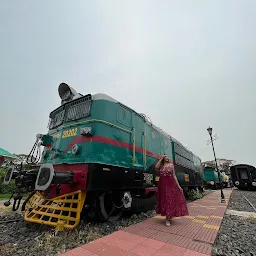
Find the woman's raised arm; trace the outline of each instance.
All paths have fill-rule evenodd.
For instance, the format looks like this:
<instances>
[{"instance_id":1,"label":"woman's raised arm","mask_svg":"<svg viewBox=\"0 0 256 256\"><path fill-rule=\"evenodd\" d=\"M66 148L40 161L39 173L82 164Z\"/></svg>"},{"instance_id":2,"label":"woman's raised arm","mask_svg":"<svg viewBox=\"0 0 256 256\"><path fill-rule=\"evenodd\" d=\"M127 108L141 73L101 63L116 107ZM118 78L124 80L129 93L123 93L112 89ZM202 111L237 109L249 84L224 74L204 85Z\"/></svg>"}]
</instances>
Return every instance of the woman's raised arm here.
<instances>
[{"instance_id":1,"label":"woman's raised arm","mask_svg":"<svg viewBox=\"0 0 256 256\"><path fill-rule=\"evenodd\" d=\"M156 164L155 167L158 171L161 166L163 159L165 156L166 155L162 156Z\"/></svg>"}]
</instances>

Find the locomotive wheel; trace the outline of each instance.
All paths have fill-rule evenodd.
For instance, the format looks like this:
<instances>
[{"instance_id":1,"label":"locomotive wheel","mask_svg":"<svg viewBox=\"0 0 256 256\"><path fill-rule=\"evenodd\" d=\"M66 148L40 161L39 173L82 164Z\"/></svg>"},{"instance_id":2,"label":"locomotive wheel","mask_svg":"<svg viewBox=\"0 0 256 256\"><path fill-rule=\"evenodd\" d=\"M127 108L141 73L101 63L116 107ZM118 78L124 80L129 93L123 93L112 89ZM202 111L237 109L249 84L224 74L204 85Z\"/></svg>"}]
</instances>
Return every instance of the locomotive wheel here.
<instances>
[{"instance_id":1,"label":"locomotive wheel","mask_svg":"<svg viewBox=\"0 0 256 256\"><path fill-rule=\"evenodd\" d=\"M108 191L110 192L104 192L98 197L97 208L98 215L98 219L103 222L108 221L115 221L119 219L121 217L122 213L122 208L118 208L113 204L112 191ZM118 205L121 205L120 201Z\"/></svg>"}]
</instances>

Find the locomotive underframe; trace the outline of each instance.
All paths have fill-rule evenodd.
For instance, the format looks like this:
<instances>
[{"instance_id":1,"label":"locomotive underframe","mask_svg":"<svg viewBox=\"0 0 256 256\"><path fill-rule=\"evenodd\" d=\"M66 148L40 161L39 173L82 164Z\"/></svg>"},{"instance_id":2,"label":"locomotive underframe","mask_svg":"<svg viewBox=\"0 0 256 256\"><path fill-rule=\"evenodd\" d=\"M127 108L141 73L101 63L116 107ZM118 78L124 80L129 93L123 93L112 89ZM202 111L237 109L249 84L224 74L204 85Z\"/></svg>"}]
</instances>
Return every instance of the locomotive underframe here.
<instances>
[{"instance_id":1,"label":"locomotive underframe","mask_svg":"<svg viewBox=\"0 0 256 256\"><path fill-rule=\"evenodd\" d=\"M58 228L62 226L66 228L73 228L77 226L81 217L86 216L89 220L106 221L114 221L120 217L123 212L134 213L146 211L154 208L156 199L157 183L155 173L136 170L112 166L97 164L88 164L86 169L86 184L84 184L84 190L77 190L51 198L47 198L42 195L56 194L55 190L59 189L58 184L51 185L47 190L40 193L37 192L29 201L26 208L25 217L26 221L56 226ZM203 184L199 174L191 174L192 170L188 170L183 167L175 165L177 176L184 175L184 170L193 178L181 185L185 193L191 188L197 187L202 190ZM72 184L61 185L64 186L72 186ZM60 168L58 165L56 169Z\"/></svg>"}]
</instances>

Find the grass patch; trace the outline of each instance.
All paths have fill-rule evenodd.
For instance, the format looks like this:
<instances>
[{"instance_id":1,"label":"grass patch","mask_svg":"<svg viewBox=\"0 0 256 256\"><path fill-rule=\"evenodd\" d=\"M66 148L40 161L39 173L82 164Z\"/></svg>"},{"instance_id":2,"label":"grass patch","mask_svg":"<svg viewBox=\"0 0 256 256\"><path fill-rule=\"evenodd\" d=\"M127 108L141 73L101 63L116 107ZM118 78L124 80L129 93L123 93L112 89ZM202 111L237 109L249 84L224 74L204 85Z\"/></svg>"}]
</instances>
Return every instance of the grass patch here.
<instances>
[{"instance_id":1,"label":"grass patch","mask_svg":"<svg viewBox=\"0 0 256 256\"><path fill-rule=\"evenodd\" d=\"M10 198L11 194L12 193L7 193L5 194L0 194L0 200L8 200ZM22 200L23 200L28 197L29 193L25 193L24 195L22 192ZM13 200L13 199L14 198L10 199Z\"/></svg>"},{"instance_id":2,"label":"grass patch","mask_svg":"<svg viewBox=\"0 0 256 256\"><path fill-rule=\"evenodd\" d=\"M193 189L189 191L188 192L188 199L191 200L195 200L200 199L204 196L203 193L202 194L199 190L195 190Z\"/></svg>"},{"instance_id":3,"label":"grass patch","mask_svg":"<svg viewBox=\"0 0 256 256\"><path fill-rule=\"evenodd\" d=\"M9 194L0 194L0 200L9 199L11 195L11 193L7 193Z\"/></svg>"}]
</instances>

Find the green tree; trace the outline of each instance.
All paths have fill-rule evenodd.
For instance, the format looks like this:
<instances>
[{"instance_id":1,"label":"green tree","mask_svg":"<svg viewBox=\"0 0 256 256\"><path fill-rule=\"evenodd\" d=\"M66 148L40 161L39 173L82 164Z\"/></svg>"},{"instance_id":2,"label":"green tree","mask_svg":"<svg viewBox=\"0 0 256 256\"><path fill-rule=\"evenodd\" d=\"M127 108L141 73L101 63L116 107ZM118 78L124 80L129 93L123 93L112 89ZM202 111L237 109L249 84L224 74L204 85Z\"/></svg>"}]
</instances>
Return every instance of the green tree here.
<instances>
[{"instance_id":1,"label":"green tree","mask_svg":"<svg viewBox=\"0 0 256 256\"><path fill-rule=\"evenodd\" d=\"M220 158L217 159L217 164L220 171L220 172L224 172L225 174L230 175L230 167L235 164L235 161L233 160L231 160ZM216 167L215 160L210 160L212 161L208 161L202 162L202 165L205 167L206 166L214 168Z\"/></svg>"}]
</instances>

